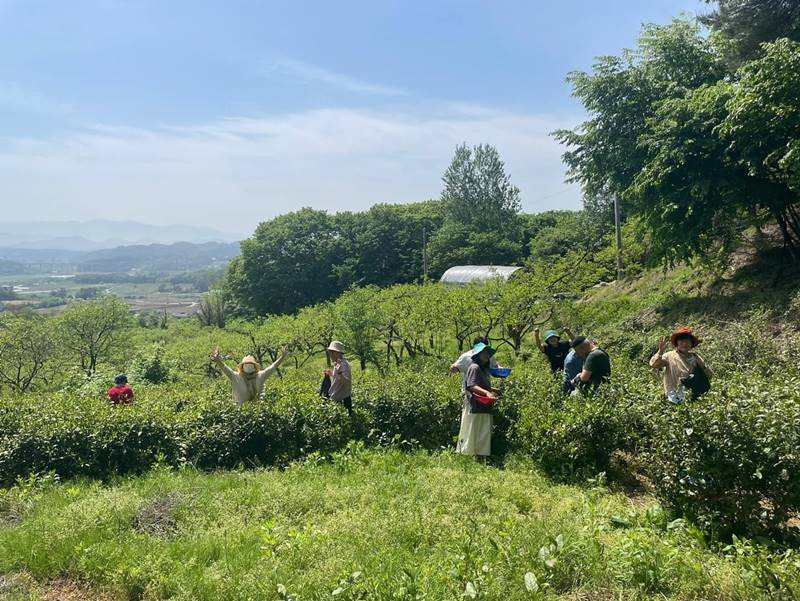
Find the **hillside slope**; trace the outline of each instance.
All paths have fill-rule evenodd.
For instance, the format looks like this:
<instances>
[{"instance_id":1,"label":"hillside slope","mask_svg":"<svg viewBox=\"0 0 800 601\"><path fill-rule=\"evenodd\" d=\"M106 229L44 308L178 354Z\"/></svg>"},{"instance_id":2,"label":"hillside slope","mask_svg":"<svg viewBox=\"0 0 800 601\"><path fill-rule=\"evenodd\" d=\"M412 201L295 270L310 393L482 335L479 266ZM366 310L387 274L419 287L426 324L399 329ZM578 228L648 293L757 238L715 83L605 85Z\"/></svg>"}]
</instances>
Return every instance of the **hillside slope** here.
<instances>
[{"instance_id":1,"label":"hillside slope","mask_svg":"<svg viewBox=\"0 0 800 601\"><path fill-rule=\"evenodd\" d=\"M761 254L741 254L729 269L721 271L700 265L683 265L670 269L651 269L638 276L590 290L575 306L570 316L582 328L596 336L616 339L623 334L656 336L665 335L675 326L688 325L703 335L741 330L750 326L760 326L762 334L775 338L791 338L800 334L800 266L785 265L774 253Z\"/></svg>"}]
</instances>

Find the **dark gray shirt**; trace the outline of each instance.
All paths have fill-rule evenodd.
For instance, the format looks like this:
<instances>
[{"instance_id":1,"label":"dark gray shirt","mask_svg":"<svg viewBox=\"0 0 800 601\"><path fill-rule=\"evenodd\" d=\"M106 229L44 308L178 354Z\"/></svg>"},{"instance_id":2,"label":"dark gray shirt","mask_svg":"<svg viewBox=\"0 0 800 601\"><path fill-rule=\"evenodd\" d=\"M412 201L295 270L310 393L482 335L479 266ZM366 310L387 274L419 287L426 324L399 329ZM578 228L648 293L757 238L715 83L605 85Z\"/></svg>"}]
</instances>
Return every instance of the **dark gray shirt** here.
<instances>
[{"instance_id":1,"label":"dark gray shirt","mask_svg":"<svg viewBox=\"0 0 800 601\"><path fill-rule=\"evenodd\" d=\"M484 369L479 365L474 362L468 368L465 379L465 386L468 391L471 386L478 386L487 390L491 390L491 381L488 369Z\"/></svg>"}]
</instances>

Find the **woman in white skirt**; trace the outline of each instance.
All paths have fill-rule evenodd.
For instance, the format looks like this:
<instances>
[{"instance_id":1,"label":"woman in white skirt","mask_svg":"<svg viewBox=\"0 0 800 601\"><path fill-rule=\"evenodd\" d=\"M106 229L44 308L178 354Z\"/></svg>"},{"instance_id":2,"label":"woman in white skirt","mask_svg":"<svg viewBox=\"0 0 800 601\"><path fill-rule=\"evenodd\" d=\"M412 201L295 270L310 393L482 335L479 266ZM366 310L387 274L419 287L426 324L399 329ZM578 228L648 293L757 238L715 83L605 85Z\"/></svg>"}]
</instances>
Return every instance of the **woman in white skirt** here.
<instances>
[{"instance_id":1,"label":"woman in white skirt","mask_svg":"<svg viewBox=\"0 0 800 601\"><path fill-rule=\"evenodd\" d=\"M491 379L489 371L492 357L495 353L495 349L480 341L473 349L471 363L467 369L462 390L463 400L463 405L457 452L468 455L483 457L491 456L491 438L493 423L491 408L485 408L474 400L473 393L490 399L496 399L497 395L491 386Z\"/></svg>"}]
</instances>

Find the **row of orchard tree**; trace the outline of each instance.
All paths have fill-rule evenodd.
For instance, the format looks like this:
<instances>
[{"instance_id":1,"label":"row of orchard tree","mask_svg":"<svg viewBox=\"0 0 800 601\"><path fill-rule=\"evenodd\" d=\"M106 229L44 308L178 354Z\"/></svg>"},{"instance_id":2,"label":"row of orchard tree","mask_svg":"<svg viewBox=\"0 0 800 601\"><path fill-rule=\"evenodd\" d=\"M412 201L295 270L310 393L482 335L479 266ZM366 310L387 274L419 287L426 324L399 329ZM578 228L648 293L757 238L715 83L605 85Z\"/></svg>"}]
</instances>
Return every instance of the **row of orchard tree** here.
<instances>
[{"instance_id":1,"label":"row of orchard tree","mask_svg":"<svg viewBox=\"0 0 800 601\"><path fill-rule=\"evenodd\" d=\"M475 336L491 336L498 344L509 345L516 354L522 350L524 339L535 326L557 318L558 310L567 294L551 292L554 288L538 288L524 275L507 283L499 279L487 283L453 287L436 284L402 284L382 289L372 286L348 290L335 300L304 308L292 315L273 316L228 322L225 329L243 334L249 339L251 352L262 362L270 362L276 358L282 344L288 344L293 352L295 364L301 366L324 350L332 339L341 339L346 345L349 355L360 363L362 369L370 364L381 369L418 356L444 357L445 353L465 349Z\"/></svg>"},{"instance_id":2,"label":"row of orchard tree","mask_svg":"<svg viewBox=\"0 0 800 601\"><path fill-rule=\"evenodd\" d=\"M558 319L559 309L566 310L564 301L573 296L562 282L546 282L538 273L526 272L506 283L499 278L485 283L454 287L440 284L401 284L382 289L374 286L349 289L335 300L305 307L293 314L227 320L222 328L214 326L196 329L188 340L181 341L190 352L199 355L184 363L200 365L212 345L233 345L238 353L252 354L262 365L274 362L284 345L289 345L295 367L301 367L316 357L321 357L332 339L345 341L349 356L364 368L371 365L381 370L419 356L445 357L447 353L467 348L475 336L490 336L498 345L507 345L516 353L521 353L525 339L535 326ZM57 387L57 379L64 370L52 368L56 365L78 368L90 377L103 361L118 361L122 347L129 356L120 358L125 365L143 349L136 348L136 329L144 327L133 319L125 303L111 296L100 300L74 302L60 317L49 317L33 314L8 314L0 317L0 386L23 392L37 388ZM159 326L165 338L170 339L169 329L179 327L173 323ZM208 341L209 349L201 348L204 340Z\"/></svg>"},{"instance_id":3,"label":"row of orchard tree","mask_svg":"<svg viewBox=\"0 0 800 601\"><path fill-rule=\"evenodd\" d=\"M54 364L75 366L88 376L93 375L101 361L107 358L113 347L123 341L125 331L135 325L128 306L116 297L108 296L96 301L75 301L59 317L47 317L31 312L18 314L4 313L0 316L0 387L24 392L39 384L47 385L58 376L52 368Z\"/></svg>"},{"instance_id":4,"label":"row of orchard tree","mask_svg":"<svg viewBox=\"0 0 800 601\"><path fill-rule=\"evenodd\" d=\"M322 353L332 338L339 339L346 344L349 354L364 368L370 364L380 369L401 364L408 358L431 356L444 359L457 350L465 350L476 336L489 336L497 346L506 346L516 355L522 353L534 328L544 324L555 324L568 319L573 303L587 287L611 273L614 255L607 246L592 257L576 251L549 265L531 263L506 281L498 277L486 282L455 286L437 283L417 284L400 284L385 288L371 286L349 289L335 300L306 307L291 315L270 316L226 322L225 329L243 334L250 340L250 350L262 363L276 359L281 346L287 343L293 352L295 365L300 366Z\"/></svg>"}]
</instances>

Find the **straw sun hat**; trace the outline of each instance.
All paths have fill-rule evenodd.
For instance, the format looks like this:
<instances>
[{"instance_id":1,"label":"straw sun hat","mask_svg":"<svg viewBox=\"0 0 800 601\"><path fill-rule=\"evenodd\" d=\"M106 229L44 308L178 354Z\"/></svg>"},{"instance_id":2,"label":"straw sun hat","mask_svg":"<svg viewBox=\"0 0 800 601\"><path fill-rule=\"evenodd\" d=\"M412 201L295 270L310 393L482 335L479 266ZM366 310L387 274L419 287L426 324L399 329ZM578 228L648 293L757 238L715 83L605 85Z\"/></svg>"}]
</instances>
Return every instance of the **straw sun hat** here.
<instances>
[{"instance_id":1,"label":"straw sun hat","mask_svg":"<svg viewBox=\"0 0 800 601\"><path fill-rule=\"evenodd\" d=\"M241 361L238 366L241 369L245 364L249 363L255 365L257 370L260 370L261 368L259 364L256 360L252 355L249 355L244 357Z\"/></svg>"},{"instance_id":2,"label":"straw sun hat","mask_svg":"<svg viewBox=\"0 0 800 601\"><path fill-rule=\"evenodd\" d=\"M345 350L345 348L343 344L339 341L334 340L330 344L327 349L329 351L333 351L338 352L344 354Z\"/></svg>"}]
</instances>

